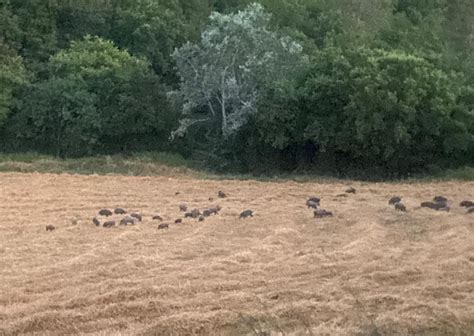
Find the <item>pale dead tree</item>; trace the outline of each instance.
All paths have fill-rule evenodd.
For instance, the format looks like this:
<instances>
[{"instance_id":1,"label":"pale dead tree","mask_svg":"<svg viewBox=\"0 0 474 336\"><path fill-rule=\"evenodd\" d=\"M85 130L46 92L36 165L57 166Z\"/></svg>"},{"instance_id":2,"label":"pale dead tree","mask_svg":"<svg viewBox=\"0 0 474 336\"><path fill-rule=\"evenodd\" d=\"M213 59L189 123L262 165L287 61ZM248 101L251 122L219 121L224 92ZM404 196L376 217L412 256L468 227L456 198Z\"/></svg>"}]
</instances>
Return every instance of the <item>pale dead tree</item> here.
<instances>
[{"instance_id":1,"label":"pale dead tree","mask_svg":"<svg viewBox=\"0 0 474 336\"><path fill-rule=\"evenodd\" d=\"M247 122L249 116L256 113L258 97L265 83L287 78L305 61L301 45L286 36L282 37L268 29L270 17L259 4L251 4L245 10L226 15L215 12L211 14L209 23L202 34L200 42L195 44L188 42L173 53L180 78L179 90L170 92L169 96L180 106L183 117L180 122L180 127L172 133L172 137L182 135L192 126L199 123L207 123L211 125L219 125L221 135L228 138Z\"/></svg>"}]
</instances>

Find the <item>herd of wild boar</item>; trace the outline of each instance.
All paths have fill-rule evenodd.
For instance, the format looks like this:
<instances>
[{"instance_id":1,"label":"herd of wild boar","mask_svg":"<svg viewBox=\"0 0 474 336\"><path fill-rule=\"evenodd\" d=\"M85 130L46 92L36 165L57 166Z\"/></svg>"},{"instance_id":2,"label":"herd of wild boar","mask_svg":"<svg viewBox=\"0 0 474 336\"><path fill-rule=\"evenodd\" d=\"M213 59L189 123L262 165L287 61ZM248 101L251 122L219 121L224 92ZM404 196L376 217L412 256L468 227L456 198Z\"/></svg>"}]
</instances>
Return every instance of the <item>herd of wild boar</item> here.
<instances>
[{"instance_id":1,"label":"herd of wild boar","mask_svg":"<svg viewBox=\"0 0 474 336\"><path fill-rule=\"evenodd\" d=\"M117 225L134 225L143 220L143 216L139 213L135 212L128 213L125 209L118 207L113 210L103 208L98 211L98 216L92 217L92 222L95 226L107 228L111 228ZM196 208L188 209L188 204L180 204L178 208L182 212L185 219L188 218L194 219L200 222L204 221L206 217L213 215L218 215L222 208L218 205L209 207L205 209L200 210ZM160 214L156 214L151 217L153 221L157 221L161 222L157 228L160 229L167 229L170 227L170 223L164 223L163 218ZM248 217L253 217L253 211L248 209L241 212L239 218L244 219ZM121 215L122 217L118 222L115 220L108 220L109 217L114 215ZM46 225L46 231L52 231L57 228L53 225ZM219 191L217 195L220 198L226 198L227 196L223 191ZM179 224L183 223L183 218L177 218L174 222L174 224ZM212 197L208 200L213 201Z\"/></svg>"},{"instance_id":2,"label":"herd of wild boar","mask_svg":"<svg viewBox=\"0 0 474 336\"><path fill-rule=\"evenodd\" d=\"M105 228L110 228L117 225L116 220L107 220L107 218L115 214L123 216L118 223L118 225L134 225L143 220L142 214L136 212L128 213L125 209L118 207L113 210L105 209L98 210L98 215L92 219L92 223L96 226L101 226ZM180 204L178 207L183 214L184 219L189 218L194 219L200 222L204 221L206 217L213 215L218 215L222 208L218 205L200 210L196 208L191 209L185 204ZM438 211L450 211L447 198L443 196L435 196L432 201L421 202L420 206ZM333 217L333 212L320 208L321 199L317 197L310 197L306 202L307 207L313 209L315 218ZM394 196L389 199L388 204L393 205L395 210L404 212L408 211L400 196ZM464 200L458 205L467 209L467 214L474 214L474 202L469 200ZM159 214L152 215L152 220L161 222L157 228L160 229L169 229L171 223L163 223L163 217ZM240 213L239 218L244 219L249 217L253 217L253 211L247 209ZM356 189L351 187L345 191L345 194L337 195L340 197L356 193ZM226 198L227 196L223 191L219 191L217 195L220 198ZM55 226L51 225L46 225L46 231L51 231L55 230ZM183 223L183 218L177 218L173 224L178 224ZM211 197L209 200L213 200Z\"/></svg>"}]
</instances>

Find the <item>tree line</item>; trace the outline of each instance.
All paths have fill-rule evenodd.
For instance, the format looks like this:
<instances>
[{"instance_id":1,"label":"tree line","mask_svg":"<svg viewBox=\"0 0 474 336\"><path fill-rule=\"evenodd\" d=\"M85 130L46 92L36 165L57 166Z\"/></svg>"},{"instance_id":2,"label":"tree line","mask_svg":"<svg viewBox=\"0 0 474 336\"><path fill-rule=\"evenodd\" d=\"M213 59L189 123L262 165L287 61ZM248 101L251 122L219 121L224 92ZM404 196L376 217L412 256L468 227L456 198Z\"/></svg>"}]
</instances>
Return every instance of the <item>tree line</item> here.
<instances>
[{"instance_id":1,"label":"tree line","mask_svg":"<svg viewBox=\"0 0 474 336\"><path fill-rule=\"evenodd\" d=\"M256 172L307 170L345 174L352 171L399 176L436 167L451 167L474 164L474 2L467 0L263 0L259 2L242 0L112 0L102 1L0 0L0 143L3 151L36 151L67 157L139 151L173 151L216 171Z\"/></svg>"}]
</instances>

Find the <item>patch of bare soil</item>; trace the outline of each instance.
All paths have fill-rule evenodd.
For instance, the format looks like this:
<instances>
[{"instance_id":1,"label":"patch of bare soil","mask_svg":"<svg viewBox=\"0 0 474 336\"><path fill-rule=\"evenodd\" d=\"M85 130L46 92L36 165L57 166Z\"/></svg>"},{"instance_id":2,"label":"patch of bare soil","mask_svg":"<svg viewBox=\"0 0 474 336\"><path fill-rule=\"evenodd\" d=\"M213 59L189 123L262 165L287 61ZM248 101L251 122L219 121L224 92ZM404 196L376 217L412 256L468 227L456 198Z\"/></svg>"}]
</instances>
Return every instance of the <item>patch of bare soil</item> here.
<instances>
[{"instance_id":1,"label":"patch of bare soil","mask_svg":"<svg viewBox=\"0 0 474 336\"><path fill-rule=\"evenodd\" d=\"M0 335L53 335L78 334L103 335L283 335L474 335L474 215L457 205L464 199L474 200L474 183L449 182L414 184L347 183L267 183L251 181L211 181L188 178L97 176L0 173ZM120 207L143 214L143 221L137 224L110 228L96 227L91 220L102 207ZM219 204L223 210L201 222L186 217L180 225L173 221L184 216L178 207L181 202L200 209ZM429 200L438 195L444 195L450 200L451 212L442 212L419 207L420 202ZM322 208L333 212L334 217L315 218L304 202L311 196L320 196ZM409 212L396 211L387 202L394 195L401 195ZM254 210L254 217L239 219L240 212L246 209ZM349 186L356 187L357 193L338 198ZM169 223L169 229L157 230L159 223ZM223 190L229 197L217 198L217 190ZM163 217L163 222L151 220L157 213ZM57 228L53 231L44 230L49 223Z\"/></svg>"}]
</instances>

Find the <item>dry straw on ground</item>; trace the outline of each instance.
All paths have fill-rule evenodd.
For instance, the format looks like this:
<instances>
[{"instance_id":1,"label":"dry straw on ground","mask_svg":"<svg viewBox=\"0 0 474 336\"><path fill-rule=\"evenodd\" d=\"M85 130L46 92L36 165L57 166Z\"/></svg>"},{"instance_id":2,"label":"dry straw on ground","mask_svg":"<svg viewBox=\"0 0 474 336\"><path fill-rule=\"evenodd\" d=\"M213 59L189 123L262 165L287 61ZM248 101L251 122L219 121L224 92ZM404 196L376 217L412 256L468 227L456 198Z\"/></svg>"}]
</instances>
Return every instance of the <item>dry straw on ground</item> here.
<instances>
[{"instance_id":1,"label":"dry straw on ground","mask_svg":"<svg viewBox=\"0 0 474 336\"><path fill-rule=\"evenodd\" d=\"M53 335L77 334L108 335L383 335L403 334L436 335L474 335L474 215L468 215L456 205L463 199L474 199L474 183L376 184L353 183L358 193L336 198L350 185L343 183L267 183L251 181L210 181L187 178L52 175L7 173L0 176L0 334ZM94 226L91 221L101 207L117 207L143 213L145 219L137 225L107 229ZM218 204L223 208L220 214L199 222L189 219L175 225L174 220L182 215L177 207L181 203L200 208ZM455 205L450 213L417 208L420 202L440 194L447 196ZM333 218L315 219L305 203L308 196L322 197L321 206L335 213ZM398 212L386 203L393 195L401 195L409 212ZM157 230L158 222L151 219L158 212L171 227L167 230ZM239 220L238 215L245 208L256 212L253 218ZM223 199L216 198L217 190L224 190L229 196ZM46 232L46 224L53 224L57 230Z\"/></svg>"}]
</instances>

